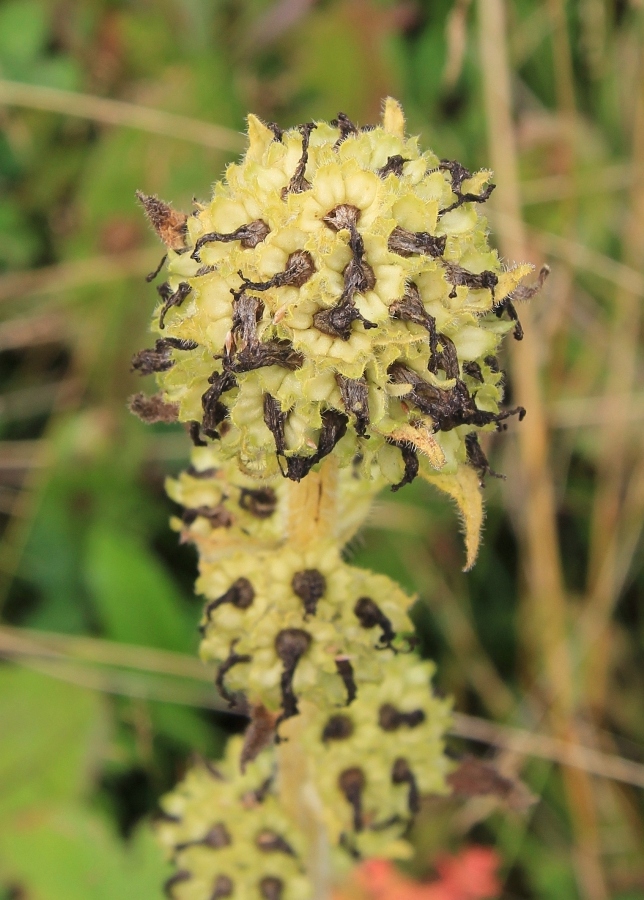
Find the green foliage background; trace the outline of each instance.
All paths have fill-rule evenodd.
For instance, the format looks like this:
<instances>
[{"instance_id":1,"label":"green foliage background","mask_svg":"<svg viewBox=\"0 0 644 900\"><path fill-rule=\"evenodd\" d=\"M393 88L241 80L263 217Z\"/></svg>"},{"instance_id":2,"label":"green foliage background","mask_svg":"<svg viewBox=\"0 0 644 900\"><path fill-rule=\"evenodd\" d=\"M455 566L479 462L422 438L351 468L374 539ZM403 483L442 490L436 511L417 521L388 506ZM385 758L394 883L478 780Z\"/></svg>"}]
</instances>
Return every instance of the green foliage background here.
<instances>
[{"instance_id":1,"label":"green foliage background","mask_svg":"<svg viewBox=\"0 0 644 900\"><path fill-rule=\"evenodd\" d=\"M192 196L205 198L233 155L183 139L70 115L4 103L0 82L0 479L0 888L0 900L156 899L167 871L148 828L159 795L177 781L191 752L217 756L227 735L244 724L218 711L214 693L185 660L196 652L200 601L191 593L197 558L167 527L173 508L163 491L164 476L185 465L189 441L181 429L146 428L126 412L126 398L141 387L128 368L132 352L148 344L147 325L156 294L143 278L160 252L134 200L137 187L189 210ZM644 481L641 322L644 245L642 4L634 0L509 0L505 3L524 216L529 226L531 257L554 268L548 289L534 302L541 366L541 394L550 427L550 475L557 502L557 533L566 589L567 648L574 664L574 726L587 745L644 762L641 533L644 520ZM476 168L490 163L477 5L465 0L4 0L0 4L0 79L127 101L243 131L246 110L286 126L343 112L362 124L377 119L382 97L392 93L406 106L409 129L440 154ZM509 480L489 483L484 550L472 574L460 574L463 556L457 520L446 502L419 484L381 500L368 530L349 551L357 563L385 571L420 596L416 609L422 651L438 660L440 689L454 695L456 709L541 732L548 727L547 645L531 612L522 527L522 480L515 437L508 433L489 446L493 463ZM473 840L495 843L504 861L504 898L644 898L644 808L641 790L595 777L575 796L551 762L500 754L500 764L521 775L541 800L526 814L485 804L428 803L417 830L414 873L426 875L436 852ZM601 643L584 646L583 618L607 564L610 581L600 619ZM623 385L611 382L625 333L632 366ZM137 669L127 645L167 651ZM587 661L606 660L601 679ZM595 890L583 872L601 872ZM606 556L611 536L616 540L615 559ZM610 466L614 446L619 447L619 467Z\"/></svg>"}]
</instances>

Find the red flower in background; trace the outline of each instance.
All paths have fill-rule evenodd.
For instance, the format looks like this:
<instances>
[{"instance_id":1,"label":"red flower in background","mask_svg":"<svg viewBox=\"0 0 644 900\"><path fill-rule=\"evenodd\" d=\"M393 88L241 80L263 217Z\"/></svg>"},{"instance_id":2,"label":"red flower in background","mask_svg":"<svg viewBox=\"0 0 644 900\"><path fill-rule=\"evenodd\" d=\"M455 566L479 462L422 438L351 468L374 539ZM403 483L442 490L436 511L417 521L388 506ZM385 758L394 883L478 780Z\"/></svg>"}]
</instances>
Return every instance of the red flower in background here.
<instances>
[{"instance_id":1,"label":"red flower in background","mask_svg":"<svg viewBox=\"0 0 644 900\"><path fill-rule=\"evenodd\" d=\"M377 859L368 860L356 869L352 877L351 892L336 894L336 900L402 900L491 900L499 895L501 888L496 872L500 862L498 855L492 849L481 847L470 847L453 856L443 856L435 862L439 878L431 883L420 883L404 877L389 860Z\"/></svg>"}]
</instances>

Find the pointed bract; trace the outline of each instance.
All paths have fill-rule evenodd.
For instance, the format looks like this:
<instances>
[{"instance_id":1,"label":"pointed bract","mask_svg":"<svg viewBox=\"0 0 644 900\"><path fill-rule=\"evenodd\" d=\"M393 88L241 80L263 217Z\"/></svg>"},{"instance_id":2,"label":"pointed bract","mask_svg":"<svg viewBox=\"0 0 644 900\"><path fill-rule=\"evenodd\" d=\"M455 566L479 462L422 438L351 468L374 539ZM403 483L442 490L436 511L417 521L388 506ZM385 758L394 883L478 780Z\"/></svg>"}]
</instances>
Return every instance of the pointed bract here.
<instances>
[{"instance_id":1,"label":"pointed bract","mask_svg":"<svg viewBox=\"0 0 644 900\"><path fill-rule=\"evenodd\" d=\"M187 215L175 210L168 204L153 195L147 195L138 190L135 195L144 208L147 217L158 235L167 248L174 250L182 250L185 246Z\"/></svg>"}]
</instances>

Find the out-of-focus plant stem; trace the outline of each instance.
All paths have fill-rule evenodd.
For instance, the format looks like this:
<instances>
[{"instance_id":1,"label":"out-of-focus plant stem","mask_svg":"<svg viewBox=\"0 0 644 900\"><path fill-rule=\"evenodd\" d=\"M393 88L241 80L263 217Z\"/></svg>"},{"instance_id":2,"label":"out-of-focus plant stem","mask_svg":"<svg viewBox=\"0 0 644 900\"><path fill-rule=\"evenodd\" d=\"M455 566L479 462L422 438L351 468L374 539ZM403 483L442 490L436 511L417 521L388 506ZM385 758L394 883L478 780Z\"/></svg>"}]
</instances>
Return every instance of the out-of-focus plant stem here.
<instances>
[{"instance_id":1,"label":"out-of-focus plant stem","mask_svg":"<svg viewBox=\"0 0 644 900\"><path fill-rule=\"evenodd\" d=\"M520 517L529 615L536 626L531 632L544 663L551 728L560 739L575 741L573 678L568 650L566 603L557 532L555 496L547 455L548 437L547 421L539 379L539 340L529 308L522 311L525 335L520 351L511 353L513 381L517 400L530 411L522 427L517 430L524 491ZM525 258L525 233L521 224L519 177L512 109L504 0L480 0L478 7L479 41L491 165L500 176L495 199L499 211L517 221L514 233L502 235L502 250L507 259ZM591 782L584 773L566 767L564 777L569 810L578 846L577 875L580 889L587 900L603 900L608 896L601 865L595 806Z\"/></svg>"},{"instance_id":2,"label":"out-of-focus plant stem","mask_svg":"<svg viewBox=\"0 0 644 900\"><path fill-rule=\"evenodd\" d=\"M586 673L586 690L597 715L601 717L605 705L610 659L610 620L620 594L619 558L624 542L624 511L629 500L633 501L639 493L636 489L641 466L634 465L633 483L629 485L629 466L633 439L629 416L636 379L641 319L641 297L623 288L616 292L612 330L606 348L606 368L605 395L609 396L619 392L621 400L610 423L606 423L601 432L597 471L597 486L591 522L590 562L587 604L583 615L588 665ZM634 267L640 265L644 254L644 173L640 167L644 160L644 68L640 46L638 87L633 104L632 135L633 157L638 175L633 188L630 212L625 218L623 233L623 262ZM640 505L635 513L641 530L644 510Z\"/></svg>"},{"instance_id":3,"label":"out-of-focus plant stem","mask_svg":"<svg viewBox=\"0 0 644 900\"><path fill-rule=\"evenodd\" d=\"M300 714L281 724L280 731L281 742L278 746L278 773L280 800L307 838L309 850L307 868L313 887L313 900L328 900L331 894L329 841L322 815L322 805L314 785L308 774L308 764L300 737L305 728L308 715L307 704L300 702ZM288 533L290 546L302 550L330 535L337 515L337 468L334 458L328 457L317 472L311 472L300 482L289 482Z\"/></svg>"},{"instance_id":4,"label":"out-of-focus plant stem","mask_svg":"<svg viewBox=\"0 0 644 900\"><path fill-rule=\"evenodd\" d=\"M215 149L229 151L241 151L245 145L245 137L233 130L208 122L126 102L45 86L29 84L0 79L0 105L25 107L88 119L105 124L132 128L180 140L185 140Z\"/></svg>"},{"instance_id":5,"label":"out-of-focus plant stem","mask_svg":"<svg viewBox=\"0 0 644 900\"><path fill-rule=\"evenodd\" d=\"M553 70L559 126L558 155L558 170L574 181L577 168L577 136L578 126L575 96L574 75L565 4L564 0L548 0L548 13L552 26L551 34L554 62ZM551 310L542 325L542 331L547 338L558 333L568 318L573 295L575 273L570 261L557 270L557 294ZM574 239L577 229L578 197L575 191L560 200L561 231L566 238ZM559 340L559 347L554 346L552 373L555 381L565 366L565 359L562 355L563 345Z\"/></svg>"}]
</instances>

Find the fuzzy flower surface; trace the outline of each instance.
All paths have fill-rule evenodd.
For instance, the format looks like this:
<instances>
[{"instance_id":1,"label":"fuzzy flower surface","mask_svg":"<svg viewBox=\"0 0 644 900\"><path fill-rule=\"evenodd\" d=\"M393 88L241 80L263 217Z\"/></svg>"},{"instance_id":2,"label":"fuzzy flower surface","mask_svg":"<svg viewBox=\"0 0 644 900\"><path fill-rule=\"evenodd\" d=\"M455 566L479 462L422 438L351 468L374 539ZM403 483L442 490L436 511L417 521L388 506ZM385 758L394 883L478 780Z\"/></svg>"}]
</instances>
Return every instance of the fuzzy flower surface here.
<instances>
[{"instance_id":1,"label":"fuzzy flower surface","mask_svg":"<svg viewBox=\"0 0 644 900\"><path fill-rule=\"evenodd\" d=\"M514 303L537 290L520 284L532 266L504 267L488 241L486 220L479 210L493 190L488 169L472 174L459 164L420 150L416 137L406 137L401 106L389 98L380 125L359 129L342 114L331 123L313 122L285 131L248 117L249 148L241 162L229 165L211 200L186 217L154 197L138 195L167 249L167 279L158 289L161 298L152 327L160 334L155 346L137 355L133 365L143 373L156 372L161 392L157 406L189 426L195 444L217 443L220 459L234 459L243 471L260 478L280 473L297 482L330 453L345 467L360 462L362 477L383 479L397 489L421 474L457 500L470 532L477 533L475 501L466 510L459 495L477 490L465 466L480 479L490 471L477 437L523 409L501 410L502 378L496 358L499 341L510 329L523 336Z\"/></svg>"},{"instance_id":2,"label":"fuzzy flower surface","mask_svg":"<svg viewBox=\"0 0 644 900\"><path fill-rule=\"evenodd\" d=\"M229 708L250 718L246 734L230 741L222 763L199 762L164 800L159 836L176 867L165 893L176 900L304 900L325 896L360 859L379 865L401 897L414 891L384 860L409 857L408 831L424 795L445 793L450 764L443 750L451 706L432 692L433 663L418 659L409 611L414 600L388 577L350 565L343 551L367 518L374 497L385 485L397 490L420 476L450 496L460 509L465 532L468 569L475 560L483 516L481 492L485 475L494 475L479 441L481 432L505 429L505 420L526 411L501 408L503 385L496 354L504 334L523 335L514 302L532 297L548 273L545 267L534 285L522 285L531 265L504 266L490 243L482 207L494 189L488 169L473 174L457 162L439 158L406 135L401 106L388 98L380 125L358 128L341 112L333 122L309 122L286 131L248 116L248 151L214 186L212 200L188 216L153 196L137 195L167 251L152 280L167 266L153 320L155 345L134 355L133 370L156 377L160 392L133 396L130 408L146 422L183 422L194 443L190 467L166 483L168 495L182 508L170 522L182 541L195 544L199 555L198 591L206 601L200 625L202 659L216 665L215 687ZM491 873L484 891L472 866L441 870L442 882L419 889L418 897L475 899L495 890Z\"/></svg>"}]
</instances>

